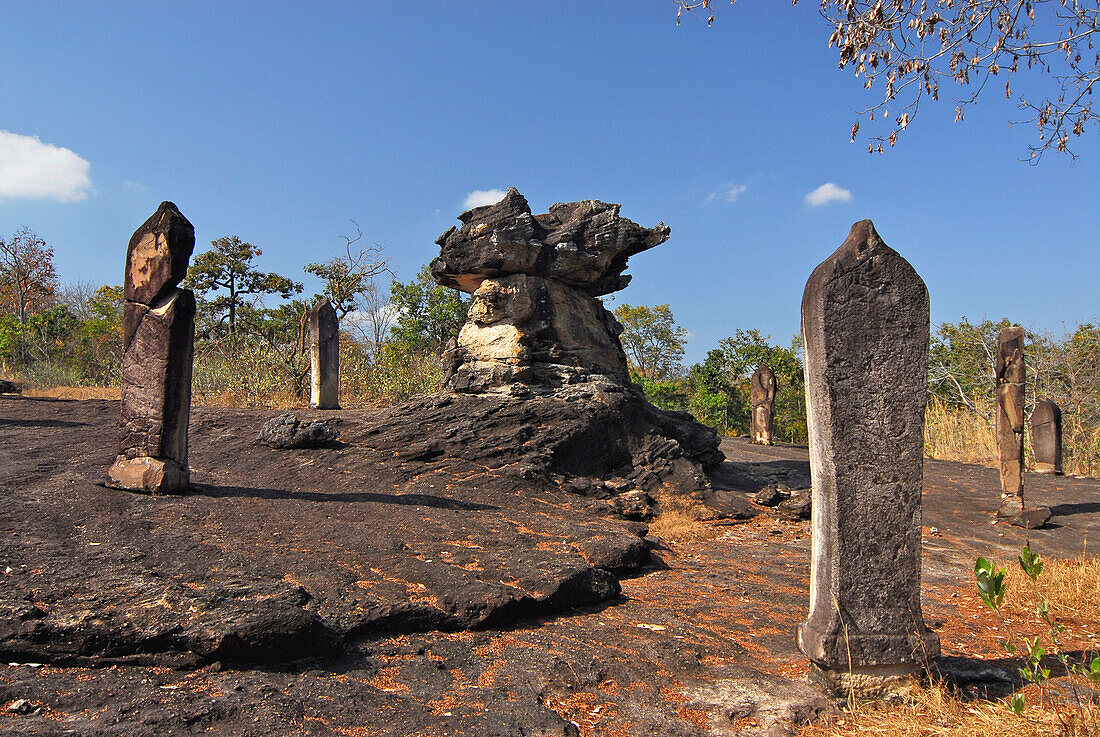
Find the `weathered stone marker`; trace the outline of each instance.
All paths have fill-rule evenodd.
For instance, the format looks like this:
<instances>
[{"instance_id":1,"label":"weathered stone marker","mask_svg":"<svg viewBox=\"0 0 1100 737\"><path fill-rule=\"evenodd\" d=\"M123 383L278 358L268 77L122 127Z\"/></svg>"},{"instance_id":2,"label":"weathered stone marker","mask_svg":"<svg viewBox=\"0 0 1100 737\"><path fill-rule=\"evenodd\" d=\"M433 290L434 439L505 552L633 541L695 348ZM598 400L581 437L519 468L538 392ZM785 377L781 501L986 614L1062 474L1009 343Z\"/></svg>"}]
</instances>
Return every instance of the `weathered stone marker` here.
<instances>
[{"instance_id":1,"label":"weathered stone marker","mask_svg":"<svg viewBox=\"0 0 1100 737\"><path fill-rule=\"evenodd\" d=\"M798 629L799 648L813 661L815 674L839 691L878 690L939 655L939 637L925 627L921 609L921 502L923 463L923 424L926 399L929 328L929 298L925 284L909 263L882 241L869 219L855 223L845 243L814 270L805 287L802 310L812 485L812 543L809 617Z\"/></svg>"},{"instance_id":2,"label":"weathered stone marker","mask_svg":"<svg viewBox=\"0 0 1100 737\"><path fill-rule=\"evenodd\" d=\"M339 409L339 330L337 314L329 300L319 300L312 309L309 315L311 372L311 407L322 409Z\"/></svg>"},{"instance_id":3,"label":"weathered stone marker","mask_svg":"<svg viewBox=\"0 0 1100 737\"><path fill-rule=\"evenodd\" d=\"M1049 398L1037 401L1031 416L1031 433L1035 462L1035 473L1062 475L1062 415L1059 406Z\"/></svg>"},{"instance_id":4,"label":"weathered stone marker","mask_svg":"<svg viewBox=\"0 0 1100 737\"><path fill-rule=\"evenodd\" d=\"M772 440L774 409L774 403L778 385L773 371L765 366L760 366L754 372L751 378L751 389L752 421L751 442L766 445L772 445Z\"/></svg>"},{"instance_id":5,"label":"weathered stone marker","mask_svg":"<svg viewBox=\"0 0 1100 737\"><path fill-rule=\"evenodd\" d=\"M1024 330L1020 327L1009 327L1001 330L998 339L998 351L995 361L996 434L1002 491L1002 502L997 516L1011 518L1023 511L1024 464L1024 442L1026 365L1024 351Z\"/></svg>"},{"instance_id":6,"label":"weathered stone marker","mask_svg":"<svg viewBox=\"0 0 1100 737\"><path fill-rule=\"evenodd\" d=\"M162 493L186 489L189 485L188 438L194 342L195 297L191 291L177 288L185 276L195 241L194 228L173 203L163 202L155 213L134 233L128 245L124 292L124 350L122 370L122 403L118 457L106 475L108 486L150 493Z\"/></svg>"}]
</instances>

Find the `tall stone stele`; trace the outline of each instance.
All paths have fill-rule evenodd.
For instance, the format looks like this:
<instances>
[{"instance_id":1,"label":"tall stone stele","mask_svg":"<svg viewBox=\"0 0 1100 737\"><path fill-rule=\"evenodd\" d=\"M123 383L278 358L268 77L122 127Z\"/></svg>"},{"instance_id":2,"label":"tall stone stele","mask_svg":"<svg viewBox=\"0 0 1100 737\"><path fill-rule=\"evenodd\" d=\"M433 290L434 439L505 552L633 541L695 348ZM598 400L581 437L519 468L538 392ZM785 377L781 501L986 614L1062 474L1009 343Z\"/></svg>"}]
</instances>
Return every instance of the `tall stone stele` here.
<instances>
[{"instance_id":1,"label":"tall stone stele","mask_svg":"<svg viewBox=\"0 0 1100 737\"><path fill-rule=\"evenodd\" d=\"M1032 443L1035 460L1035 473L1062 475L1062 415L1059 406L1051 399L1043 399L1036 402L1030 419Z\"/></svg>"},{"instance_id":2,"label":"tall stone stele","mask_svg":"<svg viewBox=\"0 0 1100 737\"><path fill-rule=\"evenodd\" d=\"M1010 519L1023 512L1025 397L1026 369L1024 349L1024 331L1022 327L1015 326L1002 329L998 337L998 351L995 361L996 434L1002 492L1002 500L997 516Z\"/></svg>"},{"instance_id":3,"label":"tall stone stele","mask_svg":"<svg viewBox=\"0 0 1100 737\"><path fill-rule=\"evenodd\" d=\"M319 300L310 311L309 318L311 373L311 407L319 409L339 409L339 324L335 310L329 300Z\"/></svg>"},{"instance_id":4,"label":"tall stone stele","mask_svg":"<svg viewBox=\"0 0 1100 737\"><path fill-rule=\"evenodd\" d=\"M841 247L814 270L804 290L802 314L812 486L812 542L809 616L798 629L799 648L812 660L815 675L840 692L885 689L939 655L939 637L924 625L921 607L921 502L923 463L923 424L926 399L929 331L929 298L925 284L909 263L881 240L870 220L858 221Z\"/></svg>"},{"instance_id":5,"label":"tall stone stele","mask_svg":"<svg viewBox=\"0 0 1100 737\"><path fill-rule=\"evenodd\" d=\"M184 490L189 486L188 435L194 343L195 298L192 292L177 286L184 279L195 242L194 228L173 203L163 202L154 214L133 234L128 246L124 287L122 401L118 456L106 475L108 486L153 494Z\"/></svg>"},{"instance_id":6,"label":"tall stone stele","mask_svg":"<svg viewBox=\"0 0 1100 737\"><path fill-rule=\"evenodd\" d=\"M773 371L765 366L760 366L754 372L751 378L752 430L751 442L766 445L772 445L774 409L775 398L778 387L777 381Z\"/></svg>"}]
</instances>

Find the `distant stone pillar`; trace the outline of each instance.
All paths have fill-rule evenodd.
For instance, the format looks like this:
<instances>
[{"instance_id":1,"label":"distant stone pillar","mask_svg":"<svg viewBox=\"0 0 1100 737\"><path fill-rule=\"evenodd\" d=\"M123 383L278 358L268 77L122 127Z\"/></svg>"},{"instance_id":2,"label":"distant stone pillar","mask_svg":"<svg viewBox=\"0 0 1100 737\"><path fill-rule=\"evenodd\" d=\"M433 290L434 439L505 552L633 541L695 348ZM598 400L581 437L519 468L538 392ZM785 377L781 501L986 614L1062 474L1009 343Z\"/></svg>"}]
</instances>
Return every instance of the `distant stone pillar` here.
<instances>
[{"instance_id":1,"label":"distant stone pillar","mask_svg":"<svg viewBox=\"0 0 1100 737\"><path fill-rule=\"evenodd\" d=\"M998 351L995 362L996 433L1002 491L1002 500L998 516L1008 518L1014 517L1023 511L1024 473L1024 441L1026 365L1024 351L1024 330L1020 327L1009 327L1001 330L998 339Z\"/></svg>"},{"instance_id":2,"label":"distant stone pillar","mask_svg":"<svg viewBox=\"0 0 1100 737\"><path fill-rule=\"evenodd\" d=\"M309 316L311 371L311 407L319 409L339 409L339 336L338 319L334 308L329 300L320 300L313 307Z\"/></svg>"},{"instance_id":3,"label":"distant stone pillar","mask_svg":"<svg viewBox=\"0 0 1100 737\"><path fill-rule=\"evenodd\" d=\"M804 291L802 314L812 486L812 542L809 616L798 629L798 646L813 662L815 675L840 692L880 690L939 655L939 637L925 627L921 607L921 504L923 461L923 424L926 399L929 331L929 298L925 284L909 263L882 241L869 219L854 224L845 243L813 271Z\"/></svg>"},{"instance_id":4,"label":"distant stone pillar","mask_svg":"<svg viewBox=\"0 0 1100 737\"><path fill-rule=\"evenodd\" d=\"M766 445L772 445L774 409L774 402L778 386L776 378L771 369L765 366L759 366L751 377L751 393L752 417L751 442Z\"/></svg>"},{"instance_id":5,"label":"distant stone pillar","mask_svg":"<svg viewBox=\"0 0 1100 737\"><path fill-rule=\"evenodd\" d=\"M163 202L155 213L134 233L128 245L124 292L124 352L122 364L122 402L118 457L106 475L108 486L153 494L184 490L189 486L188 435L194 343L195 298L192 291L176 288L185 276L195 241L194 228L173 203Z\"/></svg>"},{"instance_id":6,"label":"distant stone pillar","mask_svg":"<svg viewBox=\"0 0 1100 737\"><path fill-rule=\"evenodd\" d=\"M1031 416L1031 431L1032 443L1035 459L1035 473L1062 475L1062 415L1059 406L1049 398L1037 401Z\"/></svg>"}]
</instances>

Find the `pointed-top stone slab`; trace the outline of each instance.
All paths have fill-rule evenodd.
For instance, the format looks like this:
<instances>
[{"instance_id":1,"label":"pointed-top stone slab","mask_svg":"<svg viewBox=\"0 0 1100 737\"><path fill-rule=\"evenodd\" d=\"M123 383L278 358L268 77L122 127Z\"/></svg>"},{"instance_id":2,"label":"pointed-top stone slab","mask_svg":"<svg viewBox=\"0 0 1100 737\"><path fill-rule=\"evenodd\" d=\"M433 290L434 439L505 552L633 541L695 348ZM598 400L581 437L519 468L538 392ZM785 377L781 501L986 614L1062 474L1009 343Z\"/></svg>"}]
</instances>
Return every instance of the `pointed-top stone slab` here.
<instances>
[{"instance_id":1,"label":"pointed-top stone slab","mask_svg":"<svg viewBox=\"0 0 1100 737\"><path fill-rule=\"evenodd\" d=\"M180 212L174 203L163 201L154 214L137 229L129 241L124 292L125 301L152 306L185 278L189 260L195 245L194 227Z\"/></svg>"},{"instance_id":2,"label":"pointed-top stone slab","mask_svg":"<svg viewBox=\"0 0 1100 737\"><path fill-rule=\"evenodd\" d=\"M814 270L805 288L802 311L813 498L810 611L798 634L800 649L843 690L860 688L860 679L873 683L905 674L939 653L939 638L925 627L921 612L921 498L923 467L923 421L926 399L930 302L926 286L910 264L882 241L869 219L855 223L845 243Z\"/></svg>"}]
</instances>

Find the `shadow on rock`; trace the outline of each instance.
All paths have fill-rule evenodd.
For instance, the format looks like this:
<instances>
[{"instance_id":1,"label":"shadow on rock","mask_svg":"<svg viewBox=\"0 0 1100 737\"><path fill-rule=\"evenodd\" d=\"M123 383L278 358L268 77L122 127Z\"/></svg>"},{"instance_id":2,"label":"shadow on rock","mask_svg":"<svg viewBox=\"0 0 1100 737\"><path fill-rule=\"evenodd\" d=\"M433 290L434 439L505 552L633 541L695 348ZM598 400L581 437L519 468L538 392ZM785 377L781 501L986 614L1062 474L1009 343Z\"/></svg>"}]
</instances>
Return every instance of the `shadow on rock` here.
<instances>
[{"instance_id":1,"label":"shadow on rock","mask_svg":"<svg viewBox=\"0 0 1100 737\"><path fill-rule=\"evenodd\" d=\"M272 500L290 500L390 504L468 511L497 511L501 507L424 494L388 494L372 492L317 492L264 488L256 488L202 484L193 485L192 494L217 498L251 497Z\"/></svg>"}]
</instances>

